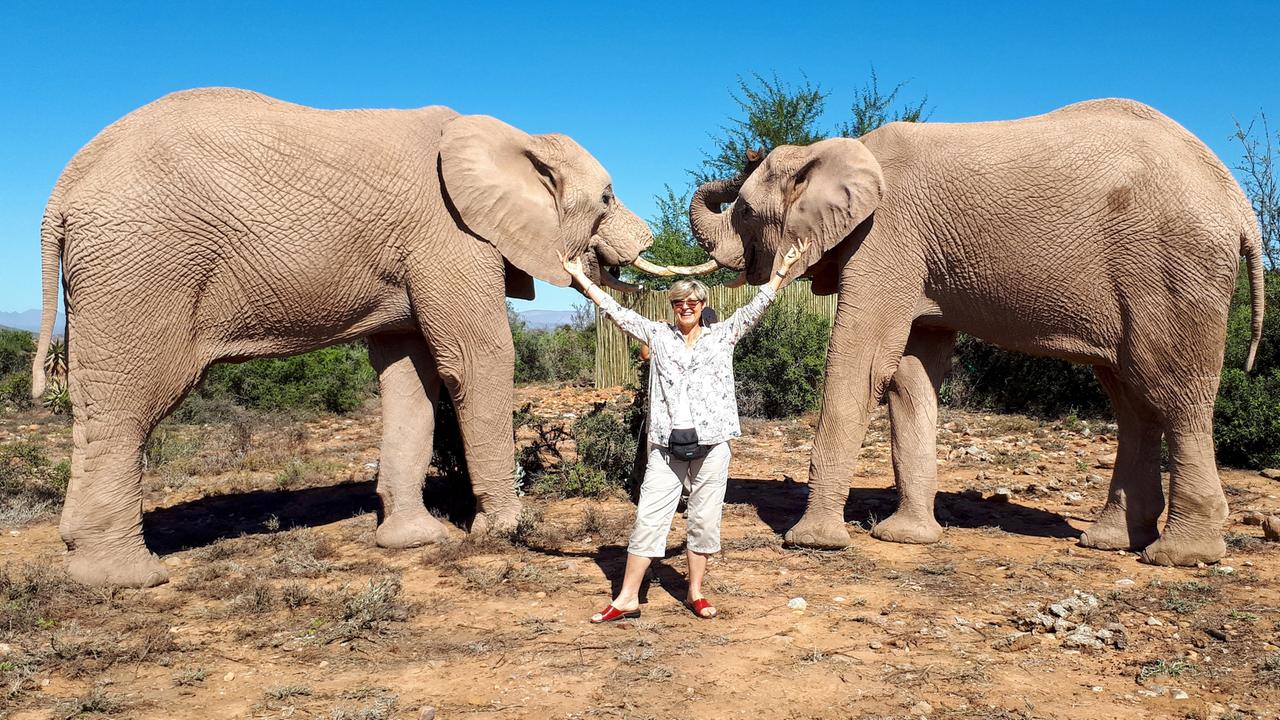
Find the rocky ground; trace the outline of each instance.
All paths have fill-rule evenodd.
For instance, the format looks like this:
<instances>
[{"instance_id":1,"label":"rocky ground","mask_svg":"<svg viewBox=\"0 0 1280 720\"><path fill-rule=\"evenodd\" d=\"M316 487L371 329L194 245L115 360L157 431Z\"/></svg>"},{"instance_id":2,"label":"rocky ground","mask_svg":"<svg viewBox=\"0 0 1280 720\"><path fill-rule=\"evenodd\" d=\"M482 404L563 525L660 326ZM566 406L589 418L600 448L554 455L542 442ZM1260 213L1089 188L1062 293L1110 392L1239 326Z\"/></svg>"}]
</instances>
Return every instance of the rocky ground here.
<instances>
[{"instance_id":1,"label":"rocky ground","mask_svg":"<svg viewBox=\"0 0 1280 720\"><path fill-rule=\"evenodd\" d=\"M530 513L517 542L462 541L402 552L372 546L379 421L372 412L306 422L241 418L215 425L165 427L151 447L146 478L147 538L171 572L171 583L148 591L78 588L63 576L55 517L39 507L6 510L0 542L0 717L39 718L101 715L134 718L499 718L759 718L1275 718L1280 704L1280 553L1246 514L1280 512L1277 481L1250 472L1222 469L1232 512L1228 557L1214 567L1175 569L1141 565L1133 554L1080 549L1075 538L1102 505L1115 448L1114 427L1094 421L1045 424L1024 417L944 412L939 440L939 518L947 528L943 541L925 547L874 541L866 529L894 509L885 420L874 423L845 511L854 546L839 553L786 549L779 536L804 508L811 421L747 422L735 449L724 527L724 552L712 561L708 589L722 612L714 621L699 621L683 608L682 520L678 517L668 559L656 565L640 619L602 627L587 623L619 579L633 506L621 494L598 500L527 497ZM43 447L53 462L66 457L70 430L61 422L33 412L0 421L0 444ZM524 388L519 401L555 423L619 394L572 388Z\"/></svg>"}]
</instances>

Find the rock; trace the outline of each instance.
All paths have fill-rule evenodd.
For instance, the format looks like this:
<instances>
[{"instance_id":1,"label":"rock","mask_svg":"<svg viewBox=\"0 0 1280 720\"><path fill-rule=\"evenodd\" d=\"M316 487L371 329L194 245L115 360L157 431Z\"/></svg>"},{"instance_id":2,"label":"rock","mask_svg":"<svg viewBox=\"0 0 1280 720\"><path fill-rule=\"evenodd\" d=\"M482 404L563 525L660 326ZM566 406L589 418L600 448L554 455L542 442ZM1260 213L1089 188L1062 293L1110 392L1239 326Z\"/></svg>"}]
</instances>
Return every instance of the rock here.
<instances>
[{"instance_id":1,"label":"rock","mask_svg":"<svg viewBox=\"0 0 1280 720\"><path fill-rule=\"evenodd\" d=\"M1264 538L1269 541L1280 541L1280 516L1273 515L1266 518L1262 524Z\"/></svg>"},{"instance_id":2,"label":"rock","mask_svg":"<svg viewBox=\"0 0 1280 720\"><path fill-rule=\"evenodd\" d=\"M1115 584L1119 586L1131 586L1135 584L1135 580L1128 578L1123 578L1116 581L1115 580Z\"/></svg>"},{"instance_id":3,"label":"rock","mask_svg":"<svg viewBox=\"0 0 1280 720\"><path fill-rule=\"evenodd\" d=\"M1101 686L1093 686L1090 688L1092 692L1099 693L1103 692L1105 688Z\"/></svg>"},{"instance_id":4,"label":"rock","mask_svg":"<svg viewBox=\"0 0 1280 720\"><path fill-rule=\"evenodd\" d=\"M1097 636L1097 632L1087 624L1080 624L1077 628L1063 639L1064 646L1074 648L1103 648L1103 643Z\"/></svg>"},{"instance_id":5,"label":"rock","mask_svg":"<svg viewBox=\"0 0 1280 720\"><path fill-rule=\"evenodd\" d=\"M807 601L801 597L796 597L789 600L787 604L788 607L793 610L802 611L807 608Z\"/></svg>"},{"instance_id":6,"label":"rock","mask_svg":"<svg viewBox=\"0 0 1280 720\"><path fill-rule=\"evenodd\" d=\"M1094 485L1103 483L1105 481L1103 477L1099 475L1095 474L1088 474L1085 478L1085 483L1088 485Z\"/></svg>"},{"instance_id":7,"label":"rock","mask_svg":"<svg viewBox=\"0 0 1280 720\"><path fill-rule=\"evenodd\" d=\"M1103 456L1099 456L1096 460L1096 467L1103 469L1113 469L1115 466L1117 454L1113 453Z\"/></svg>"},{"instance_id":8,"label":"rock","mask_svg":"<svg viewBox=\"0 0 1280 720\"><path fill-rule=\"evenodd\" d=\"M911 715L920 716L926 716L933 712L933 708L928 702L921 700L911 707L909 711Z\"/></svg>"},{"instance_id":9,"label":"rock","mask_svg":"<svg viewBox=\"0 0 1280 720\"><path fill-rule=\"evenodd\" d=\"M1164 625L1163 621L1158 618L1154 616L1148 616L1145 621L1148 626L1162 626Z\"/></svg>"},{"instance_id":10,"label":"rock","mask_svg":"<svg viewBox=\"0 0 1280 720\"><path fill-rule=\"evenodd\" d=\"M1083 502L1085 498L1083 493L1073 491L1065 493L1064 498L1068 504L1079 504Z\"/></svg>"},{"instance_id":11,"label":"rock","mask_svg":"<svg viewBox=\"0 0 1280 720\"><path fill-rule=\"evenodd\" d=\"M1172 696L1174 700L1185 700L1189 698L1188 693L1180 689L1175 690Z\"/></svg>"},{"instance_id":12,"label":"rock","mask_svg":"<svg viewBox=\"0 0 1280 720\"><path fill-rule=\"evenodd\" d=\"M235 672L227 672L222 679L226 682L232 682L235 678Z\"/></svg>"},{"instance_id":13,"label":"rock","mask_svg":"<svg viewBox=\"0 0 1280 720\"><path fill-rule=\"evenodd\" d=\"M1261 471L1260 475L1266 478L1276 480L1280 480L1280 469L1270 468Z\"/></svg>"},{"instance_id":14,"label":"rock","mask_svg":"<svg viewBox=\"0 0 1280 720\"><path fill-rule=\"evenodd\" d=\"M996 641L992 646L996 649L1009 652L1014 652L1024 650L1039 644L1038 638L1030 632L1025 633L1016 633L1000 640Z\"/></svg>"},{"instance_id":15,"label":"rock","mask_svg":"<svg viewBox=\"0 0 1280 720\"><path fill-rule=\"evenodd\" d=\"M842 603L846 602L846 598L842 596L834 596L833 601L837 603Z\"/></svg>"},{"instance_id":16,"label":"rock","mask_svg":"<svg viewBox=\"0 0 1280 720\"><path fill-rule=\"evenodd\" d=\"M0 656L6 656L12 653L12 646L7 643L0 643Z\"/></svg>"},{"instance_id":17,"label":"rock","mask_svg":"<svg viewBox=\"0 0 1280 720\"><path fill-rule=\"evenodd\" d=\"M1265 520L1266 516L1259 512L1255 511L1245 512L1240 521L1245 525L1254 526L1261 526Z\"/></svg>"},{"instance_id":18,"label":"rock","mask_svg":"<svg viewBox=\"0 0 1280 720\"><path fill-rule=\"evenodd\" d=\"M436 709L431 706L424 706L421 710L419 716L419 720L434 720L436 716Z\"/></svg>"},{"instance_id":19,"label":"rock","mask_svg":"<svg viewBox=\"0 0 1280 720\"><path fill-rule=\"evenodd\" d=\"M883 648L883 644L878 641L873 641L868 644L869 649L878 650Z\"/></svg>"},{"instance_id":20,"label":"rock","mask_svg":"<svg viewBox=\"0 0 1280 720\"><path fill-rule=\"evenodd\" d=\"M1012 491L1009 487L997 487L994 492L988 499L995 502L1008 502L1012 496Z\"/></svg>"}]
</instances>

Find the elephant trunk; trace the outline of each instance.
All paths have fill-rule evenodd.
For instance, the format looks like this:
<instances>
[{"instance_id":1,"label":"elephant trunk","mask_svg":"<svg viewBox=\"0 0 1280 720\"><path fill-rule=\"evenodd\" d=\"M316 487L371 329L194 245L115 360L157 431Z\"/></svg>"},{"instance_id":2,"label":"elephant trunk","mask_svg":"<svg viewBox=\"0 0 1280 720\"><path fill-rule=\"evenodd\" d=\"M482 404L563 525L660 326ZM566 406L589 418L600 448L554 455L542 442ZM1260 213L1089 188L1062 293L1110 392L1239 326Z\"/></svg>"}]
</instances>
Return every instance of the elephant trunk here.
<instances>
[{"instance_id":1,"label":"elephant trunk","mask_svg":"<svg viewBox=\"0 0 1280 720\"><path fill-rule=\"evenodd\" d=\"M735 233L730 222L730 213L721 210L722 205L736 200L740 184L732 180L720 180L703 184L695 192L690 204L690 222L693 233L699 243L720 266L741 270L744 266L742 242Z\"/></svg>"}]
</instances>

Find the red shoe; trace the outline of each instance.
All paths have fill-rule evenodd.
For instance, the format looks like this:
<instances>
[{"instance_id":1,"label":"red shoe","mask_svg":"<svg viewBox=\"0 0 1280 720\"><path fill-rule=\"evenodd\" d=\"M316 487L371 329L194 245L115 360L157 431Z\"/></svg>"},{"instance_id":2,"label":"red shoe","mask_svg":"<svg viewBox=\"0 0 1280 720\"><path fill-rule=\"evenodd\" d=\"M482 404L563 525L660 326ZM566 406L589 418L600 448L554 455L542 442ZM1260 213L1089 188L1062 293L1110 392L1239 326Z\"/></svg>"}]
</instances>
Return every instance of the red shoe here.
<instances>
[{"instance_id":1,"label":"red shoe","mask_svg":"<svg viewBox=\"0 0 1280 720\"><path fill-rule=\"evenodd\" d=\"M700 598L691 602L687 600L684 604L689 609L700 619L713 619L718 613L715 607L710 604L705 598ZM710 614L703 614L707 609L711 610Z\"/></svg>"},{"instance_id":2,"label":"red shoe","mask_svg":"<svg viewBox=\"0 0 1280 720\"><path fill-rule=\"evenodd\" d=\"M632 619L640 617L641 612L638 608L630 611L622 611L609 604L606 608L599 613L601 617L598 619L593 618L589 621L594 624L606 623L622 619Z\"/></svg>"}]
</instances>

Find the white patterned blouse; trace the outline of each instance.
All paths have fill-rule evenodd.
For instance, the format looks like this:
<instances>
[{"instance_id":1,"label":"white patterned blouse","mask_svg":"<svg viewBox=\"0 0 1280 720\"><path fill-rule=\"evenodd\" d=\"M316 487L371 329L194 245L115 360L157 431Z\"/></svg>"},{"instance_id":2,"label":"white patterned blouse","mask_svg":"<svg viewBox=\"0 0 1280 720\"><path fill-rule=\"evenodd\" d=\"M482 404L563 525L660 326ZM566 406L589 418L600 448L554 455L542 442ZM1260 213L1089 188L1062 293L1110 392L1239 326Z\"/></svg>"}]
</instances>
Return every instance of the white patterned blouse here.
<instances>
[{"instance_id":1,"label":"white patterned blouse","mask_svg":"<svg viewBox=\"0 0 1280 720\"><path fill-rule=\"evenodd\" d=\"M674 325L650 320L623 306L606 294L599 307L623 332L650 347L651 359L649 386L649 441L661 446L668 445L674 410L683 399L680 393L688 393L689 406L700 444L713 445L741 436L735 392L733 353L735 345L757 322L774 299L775 291L765 284L750 302L736 311L726 320L704 328L692 347L687 346L682 335Z\"/></svg>"}]
</instances>

